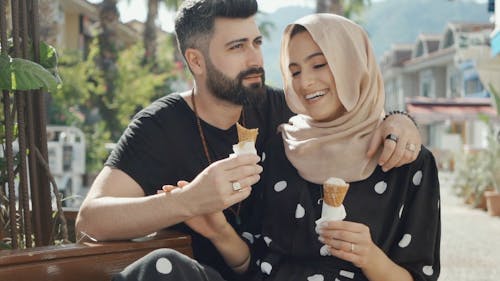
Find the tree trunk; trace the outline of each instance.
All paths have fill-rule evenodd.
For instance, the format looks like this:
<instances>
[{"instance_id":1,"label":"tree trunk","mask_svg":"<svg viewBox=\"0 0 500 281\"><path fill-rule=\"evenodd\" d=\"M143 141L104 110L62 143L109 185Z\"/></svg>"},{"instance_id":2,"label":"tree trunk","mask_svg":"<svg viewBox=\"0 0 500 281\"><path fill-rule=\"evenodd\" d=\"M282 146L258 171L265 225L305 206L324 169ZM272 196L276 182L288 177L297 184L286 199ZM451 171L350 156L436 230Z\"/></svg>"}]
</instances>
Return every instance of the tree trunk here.
<instances>
[{"instance_id":1,"label":"tree trunk","mask_svg":"<svg viewBox=\"0 0 500 281\"><path fill-rule=\"evenodd\" d=\"M106 123L107 129L111 132L113 139L119 137L120 133L120 126L117 117L118 115L115 109L110 106L115 99L115 82L118 77L118 70L116 66L116 62L118 58L118 44L117 27L119 23L119 13L117 7L117 0L104 0L100 5L100 15L101 32L98 37L99 41L99 54L97 63L103 73L106 88L106 92L104 96L99 96L97 101L99 112Z\"/></svg>"},{"instance_id":2,"label":"tree trunk","mask_svg":"<svg viewBox=\"0 0 500 281\"><path fill-rule=\"evenodd\" d=\"M343 1L339 0L330 0L330 3L329 12L335 14L340 15L344 16Z\"/></svg>"},{"instance_id":3,"label":"tree trunk","mask_svg":"<svg viewBox=\"0 0 500 281\"><path fill-rule=\"evenodd\" d=\"M156 53L157 37L156 33L157 29L156 22L158 15L158 0L148 0L148 13L143 36L145 53L144 52L143 64L153 64L153 68L156 61Z\"/></svg>"},{"instance_id":4,"label":"tree trunk","mask_svg":"<svg viewBox=\"0 0 500 281\"><path fill-rule=\"evenodd\" d=\"M62 34L61 26L65 18L59 14L61 10L60 7L60 0L39 0L39 15L42 15L39 17L40 31L40 40L45 42L53 46L61 46L61 38L60 34Z\"/></svg>"},{"instance_id":5,"label":"tree trunk","mask_svg":"<svg viewBox=\"0 0 500 281\"><path fill-rule=\"evenodd\" d=\"M319 13L331 13L340 15L344 15L343 2L342 0L316 0L316 12Z\"/></svg>"}]
</instances>

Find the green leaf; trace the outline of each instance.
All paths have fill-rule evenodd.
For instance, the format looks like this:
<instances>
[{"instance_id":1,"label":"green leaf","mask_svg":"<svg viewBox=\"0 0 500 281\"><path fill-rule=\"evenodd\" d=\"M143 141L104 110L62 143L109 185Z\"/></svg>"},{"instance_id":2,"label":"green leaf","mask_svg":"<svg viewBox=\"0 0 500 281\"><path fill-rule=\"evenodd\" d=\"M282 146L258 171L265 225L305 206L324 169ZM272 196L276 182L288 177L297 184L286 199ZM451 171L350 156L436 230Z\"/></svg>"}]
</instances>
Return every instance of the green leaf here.
<instances>
[{"instance_id":1,"label":"green leaf","mask_svg":"<svg viewBox=\"0 0 500 281\"><path fill-rule=\"evenodd\" d=\"M44 42L40 42L40 65L47 69L52 69L57 67L58 62L58 58L56 50L54 47Z\"/></svg>"},{"instance_id":2,"label":"green leaf","mask_svg":"<svg viewBox=\"0 0 500 281\"><path fill-rule=\"evenodd\" d=\"M496 90L491 83L489 84L490 92L493 95L495 104L496 105L497 115L500 115L500 92L497 92L497 88Z\"/></svg>"},{"instance_id":3,"label":"green leaf","mask_svg":"<svg viewBox=\"0 0 500 281\"><path fill-rule=\"evenodd\" d=\"M55 92L57 88L58 82L54 76L47 70L37 63L28 60L17 58L11 58L7 55L3 54L0 57L0 90L33 90L42 88L50 92Z\"/></svg>"}]
</instances>

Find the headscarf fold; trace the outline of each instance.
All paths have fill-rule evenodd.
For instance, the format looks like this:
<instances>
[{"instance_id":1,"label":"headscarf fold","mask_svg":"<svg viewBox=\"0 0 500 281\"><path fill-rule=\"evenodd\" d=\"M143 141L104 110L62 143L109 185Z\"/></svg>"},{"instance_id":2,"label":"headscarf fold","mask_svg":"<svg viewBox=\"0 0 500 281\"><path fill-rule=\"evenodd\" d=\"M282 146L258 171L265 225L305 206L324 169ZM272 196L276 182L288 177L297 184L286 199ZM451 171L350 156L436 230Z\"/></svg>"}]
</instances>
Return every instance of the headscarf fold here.
<instances>
[{"instance_id":1,"label":"headscarf fold","mask_svg":"<svg viewBox=\"0 0 500 281\"><path fill-rule=\"evenodd\" d=\"M302 177L311 182L321 184L330 177L339 177L348 182L360 181L369 177L377 166L377 161L380 151L373 158L368 158L366 154L372 134L381 121L384 115L384 90L382 77L369 40L363 29L353 22L343 17L331 14L313 14L300 19L286 28L283 36L281 48L281 69L287 103L292 110L298 114L290 119L288 124L282 124L280 128L283 138L286 155ZM292 86L292 78L289 70L288 49L291 31L295 25L302 25L311 35L313 39L323 52L335 80L338 96L346 111L343 115L333 121L325 122L318 122L305 115L306 112Z\"/></svg>"}]
</instances>

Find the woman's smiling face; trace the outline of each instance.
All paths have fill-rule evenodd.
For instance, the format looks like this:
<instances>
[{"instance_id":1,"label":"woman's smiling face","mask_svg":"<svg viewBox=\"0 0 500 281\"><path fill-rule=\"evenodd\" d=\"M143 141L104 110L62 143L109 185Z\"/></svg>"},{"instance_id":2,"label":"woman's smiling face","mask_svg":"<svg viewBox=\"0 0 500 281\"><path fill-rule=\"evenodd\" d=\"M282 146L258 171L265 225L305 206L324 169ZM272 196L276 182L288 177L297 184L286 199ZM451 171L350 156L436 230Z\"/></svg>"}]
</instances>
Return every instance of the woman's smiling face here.
<instances>
[{"instance_id":1,"label":"woman's smiling face","mask_svg":"<svg viewBox=\"0 0 500 281\"><path fill-rule=\"evenodd\" d=\"M293 35L289 42L288 49L289 63L288 68L291 74L292 86L300 101L306 110L306 114L315 120L323 122L331 121L341 116L345 110L339 99L334 78L329 66L327 60L322 51L307 31L303 31Z\"/></svg>"}]
</instances>

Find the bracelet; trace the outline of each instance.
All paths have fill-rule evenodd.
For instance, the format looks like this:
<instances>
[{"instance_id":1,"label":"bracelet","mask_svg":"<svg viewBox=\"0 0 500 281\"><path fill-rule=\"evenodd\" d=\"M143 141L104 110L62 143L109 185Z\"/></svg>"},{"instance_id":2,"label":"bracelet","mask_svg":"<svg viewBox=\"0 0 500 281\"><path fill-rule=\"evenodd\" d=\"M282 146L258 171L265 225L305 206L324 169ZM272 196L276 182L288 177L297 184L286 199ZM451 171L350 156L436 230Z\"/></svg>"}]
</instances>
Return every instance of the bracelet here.
<instances>
[{"instance_id":1,"label":"bracelet","mask_svg":"<svg viewBox=\"0 0 500 281\"><path fill-rule=\"evenodd\" d=\"M387 114L385 116L383 119L384 122L389 116L399 114L406 116L412 121L414 125L418 128L418 125L414 118L407 112L405 111L394 110L396 111L391 111Z\"/></svg>"}]
</instances>

